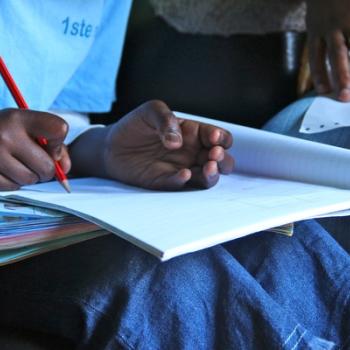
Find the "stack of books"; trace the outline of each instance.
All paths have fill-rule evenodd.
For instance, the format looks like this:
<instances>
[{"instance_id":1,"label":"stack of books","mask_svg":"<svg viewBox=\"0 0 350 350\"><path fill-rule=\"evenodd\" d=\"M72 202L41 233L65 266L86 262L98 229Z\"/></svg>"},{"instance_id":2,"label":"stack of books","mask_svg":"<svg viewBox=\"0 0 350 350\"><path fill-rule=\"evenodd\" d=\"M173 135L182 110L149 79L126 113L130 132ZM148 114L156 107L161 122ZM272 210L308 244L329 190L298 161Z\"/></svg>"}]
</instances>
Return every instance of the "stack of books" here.
<instances>
[{"instance_id":1,"label":"stack of books","mask_svg":"<svg viewBox=\"0 0 350 350\"><path fill-rule=\"evenodd\" d=\"M59 211L6 201L0 202L0 266L15 262L36 255L90 239L102 236L108 233L95 224L75 216Z\"/></svg>"}]
</instances>

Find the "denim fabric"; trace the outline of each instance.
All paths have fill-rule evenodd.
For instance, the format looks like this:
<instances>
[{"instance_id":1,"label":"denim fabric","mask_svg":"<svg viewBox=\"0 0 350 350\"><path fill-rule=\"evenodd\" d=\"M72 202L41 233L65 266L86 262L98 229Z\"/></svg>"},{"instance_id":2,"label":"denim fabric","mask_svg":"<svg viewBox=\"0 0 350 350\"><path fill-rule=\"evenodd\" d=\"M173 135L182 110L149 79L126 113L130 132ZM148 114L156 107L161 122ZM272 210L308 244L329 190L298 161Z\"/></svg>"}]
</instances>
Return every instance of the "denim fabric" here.
<instances>
[{"instance_id":1,"label":"denim fabric","mask_svg":"<svg viewBox=\"0 0 350 350\"><path fill-rule=\"evenodd\" d=\"M349 127L343 127L320 133L312 134L307 134L299 133L300 126L305 113L315 98L313 95L299 100L293 103L281 111L273 118L265 124L264 129L277 133L283 134L308 140L332 145L345 148L350 148L350 131Z\"/></svg>"},{"instance_id":2,"label":"denim fabric","mask_svg":"<svg viewBox=\"0 0 350 350\"><path fill-rule=\"evenodd\" d=\"M349 295L350 285L350 260L346 252L314 221L296 224L296 234L292 238L266 232L258 234L205 250L176 258L164 263L130 244L112 235L44 255L0 269L0 323L17 327L38 330L53 334L65 335L79 344L78 349L286 349L336 349L349 347L350 323Z\"/></svg>"},{"instance_id":3,"label":"denim fabric","mask_svg":"<svg viewBox=\"0 0 350 350\"><path fill-rule=\"evenodd\" d=\"M350 127L343 127L321 133L311 134L307 134L299 133L300 126L305 113L313 101L315 97L311 96L299 100L290 105L279 113L264 126L264 129L274 132L283 134L308 140L332 145L350 149ZM327 218L318 220L326 230L332 234L350 254L350 241L348 232L350 225L350 217L341 217L339 218Z\"/></svg>"}]
</instances>

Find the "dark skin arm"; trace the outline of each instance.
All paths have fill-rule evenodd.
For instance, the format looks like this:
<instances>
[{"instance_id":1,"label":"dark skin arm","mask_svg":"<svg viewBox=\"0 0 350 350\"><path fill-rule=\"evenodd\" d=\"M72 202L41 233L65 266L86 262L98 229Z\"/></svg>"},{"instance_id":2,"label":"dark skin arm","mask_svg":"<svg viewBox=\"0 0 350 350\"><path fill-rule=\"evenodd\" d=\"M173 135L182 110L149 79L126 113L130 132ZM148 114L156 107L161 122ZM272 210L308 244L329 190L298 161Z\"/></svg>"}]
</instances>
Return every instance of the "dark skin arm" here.
<instances>
[{"instance_id":1,"label":"dark skin arm","mask_svg":"<svg viewBox=\"0 0 350 350\"><path fill-rule=\"evenodd\" d=\"M73 166L73 172L81 176L96 176L109 178L145 188L173 190L180 189L189 184L195 186L207 188L216 184L221 173L225 174L231 172L233 168L233 159L224 151L232 145L232 137L227 131L211 125L176 118L167 106L162 101L151 101L136 109L116 123L104 128L92 129L80 136L69 148Z\"/></svg>"},{"instance_id":2,"label":"dark skin arm","mask_svg":"<svg viewBox=\"0 0 350 350\"><path fill-rule=\"evenodd\" d=\"M348 47L348 39L350 35L350 1L346 0L307 0L307 19L308 41L310 68L316 90L319 94L334 92L337 98L341 101L350 101L350 75ZM330 69L330 75L328 75L326 61L327 57L329 59Z\"/></svg>"}]
</instances>

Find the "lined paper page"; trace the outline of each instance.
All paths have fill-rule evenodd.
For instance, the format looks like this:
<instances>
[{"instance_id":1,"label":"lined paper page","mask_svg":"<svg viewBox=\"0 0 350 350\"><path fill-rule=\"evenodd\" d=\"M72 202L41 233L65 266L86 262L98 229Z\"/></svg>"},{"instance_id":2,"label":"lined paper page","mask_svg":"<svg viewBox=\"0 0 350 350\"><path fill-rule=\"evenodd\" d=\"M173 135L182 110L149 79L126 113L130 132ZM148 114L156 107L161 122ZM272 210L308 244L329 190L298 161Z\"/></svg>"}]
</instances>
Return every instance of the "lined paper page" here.
<instances>
[{"instance_id":1,"label":"lined paper page","mask_svg":"<svg viewBox=\"0 0 350 350\"><path fill-rule=\"evenodd\" d=\"M292 180L350 189L350 150L273 133L223 122L176 112L179 117L198 120L217 125L228 130L232 133L234 141L233 147L230 151L235 159L235 171Z\"/></svg>"},{"instance_id":2,"label":"lined paper page","mask_svg":"<svg viewBox=\"0 0 350 350\"><path fill-rule=\"evenodd\" d=\"M176 192L149 191L108 180L91 178L69 180L73 192L67 195L56 181L26 187L18 191L2 194L33 204L61 210L77 215L100 225L164 260L186 253L208 247L255 232L318 215L350 208L350 191L290 181L235 174L222 177L217 185L211 189Z\"/></svg>"}]
</instances>

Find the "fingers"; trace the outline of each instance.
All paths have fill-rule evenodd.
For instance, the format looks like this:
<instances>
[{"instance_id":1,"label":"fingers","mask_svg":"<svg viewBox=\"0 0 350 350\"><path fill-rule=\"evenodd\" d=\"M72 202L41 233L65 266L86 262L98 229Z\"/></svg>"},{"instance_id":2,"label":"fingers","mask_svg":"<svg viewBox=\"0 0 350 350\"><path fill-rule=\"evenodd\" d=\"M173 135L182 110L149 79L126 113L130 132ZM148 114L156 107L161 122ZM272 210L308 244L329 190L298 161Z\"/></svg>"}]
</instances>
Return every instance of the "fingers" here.
<instances>
[{"instance_id":1,"label":"fingers","mask_svg":"<svg viewBox=\"0 0 350 350\"><path fill-rule=\"evenodd\" d=\"M55 174L55 167L52 159L40 146L33 142L24 141L24 143L21 150L15 150L14 155L5 154L0 157L0 167L1 171L0 176L0 190L15 190L22 186L36 183L39 181L43 182L51 180ZM67 150L64 146L63 146L60 163L62 168L66 174L69 170L71 165Z\"/></svg>"},{"instance_id":2,"label":"fingers","mask_svg":"<svg viewBox=\"0 0 350 350\"><path fill-rule=\"evenodd\" d=\"M324 94L332 91L332 85L337 95L338 99L345 102L350 100L350 75L348 46L342 30L334 30L324 37L313 35L309 35L308 40L310 67L317 93ZM330 68L330 72L332 80L332 84L331 83L328 76L327 63L327 59L329 60Z\"/></svg>"},{"instance_id":3,"label":"fingers","mask_svg":"<svg viewBox=\"0 0 350 350\"><path fill-rule=\"evenodd\" d=\"M225 152L223 148L218 146L210 150L206 155L202 154L202 160L199 160L200 165L191 168L192 174L191 181L190 179L189 184L198 187L205 188L209 188L215 185L218 181L221 174L228 174L232 172L234 167L234 160L229 154ZM205 160L203 159L208 158Z\"/></svg>"},{"instance_id":4,"label":"fingers","mask_svg":"<svg viewBox=\"0 0 350 350\"><path fill-rule=\"evenodd\" d=\"M346 41L343 32L338 30L332 32L326 36L326 42L327 44L329 61L331 66L331 73L335 88L338 98L342 101L350 101L350 81L349 58L348 49Z\"/></svg>"},{"instance_id":5,"label":"fingers","mask_svg":"<svg viewBox=\"0 0 350 350\"><path fill-rule=\"evenodd\" d=\"M320 94L324 94L330 92L331 88L328 76L326 65L326 47L325 43L321 37L317 36L309 35L308 38L309 58L310 64L310 69L313 79L315 86L316 91Z\"/></svg>"},{"instance_id":6,"label":"fingers","mask_svg":"<svg viewBox=\"0 0 350 350\"><path fill-rule=\"evenodd\" d=\"M0 189L16 189L21 186L28 185L41 181L46 181L52 179L55 172L55 168L53 158L62 159L66 172L70 167L70 161L66 149L61 148L68 128L65 122L59 117L46 113L27 110L11 109L1 110L0 127ZM44 150L38 143L38 138L44 137L46 145Z\"/></svg>"},{"instance_id":7,"label":"fingers","mask_svg":"<svg viewBox=\"0 0 350 350\"><path fill-rule=\"evenodd\" d=\"M178 190L184 188L190 179L192 175L191 170L185 168L174 172L174 171L169 172L163 171L161 175L159 176L149 184L146 186L142 186L150 189L159 190L171 190L169 191Z\"/></svg>"},{"instance_id":8,"label":"fingers","mask_svg":"<svg viewBox=\"0 0 350 350\"><path fill-rule=\"evenodd\" d=\"M209 161L202 167L198 166L194 167L191 168L192 175L190 180L188 183L190 186L198 188L209 188L214 186L218 181L220 176L217 163L213 161Z\"/></svg>"},{"instance_id":9,"label":"fingers","mask_svg":"<svg viewBox=\"0 0 350 350\"><path fill-rule=\"evenodd\" d=\"M203 149L198 155L196 162L197 165L203 166L209 161L215 161L217 164L218 169L221 174L228 174L232 172L234 167L234 161L233 157L228 154L224 149L223 147L219 146L215 146L208 151L208 150Z\"/></svg>"},{"instance_id":10,"label":"fingers","mask_svg":"<svg viewBox=\"0 0 350 350\"><path fill-rule=\"evenodd\" d=\"M211 149L208 154L208 161L213 161L217 162L218 168L220 173L223 174L228 174L232 172L234 168L234 161L233 157L226 152L225 151L222 147L218 146L216 146Z\"/></svg>"},{"instance_id":11,"label":"fingers","mask_svg":"<svg viewBox=\"0 0 350 350\"><path fill-rule=\"evenodd\" d=\"M220 176L220 174L217 162L213 161L208 161L202 166L195 166L190 169L182 169L173 174L169 175L163 175L157 178L157 180L152 183L152 189L174 190L178 190L188 186L198 188L208 188L212 187L218 183Z\"/></svg>"},{"instance_id":12,"label":"fingers","mask_svg":"<svg viewBox=\"0 0 350 350\"><path fill-rule=\"evenodd\" d=\"M23 141L21 148L17 148L13 150L13 155L17 160L23 164L35 174L36 174L37 180L42 182L51 180L55 173L54 163L53 160L44 149L32 140L28 139ZM28 184L29 183L24 183L21 185Z\"/></svg>"},{"instance_id":13,"label":"fingers","mask_svg":"<svg viewBox=\"0 0 350 350\"><path fill-rule=\"evenodd\" d=\"M20 185L19 185L13 181L12 181L4 176L5 175L0 174L0 191L14 191L19 189L20 187Z\"/></svg>"},{"instance_id":14,"label":"fingers","mask_svg":"<svg viewBox=\"0 0 350 350\"><path fill-rule=\"evenodd\" d=\"M198 156L197 162L197 166L191 168L192 175L191 179L188 184L196 187L205 188L209 188L215 185L219 181L220 174L228 174L232 172L234 167L234 159L225 151L223 147L219 146L215 146L208 151L203 149Z\"/></svg>"},{"instance_id":15,"label":"fingers","mask_svg":"<svg viewBox=\"0 0 350 350\"><path fill-rule=\"evenodd\" d=\"M14 157L8 154L7 154L0 158L0 166L1 172L0 177L1 181L1 188L2 190L15 188L14 189L21 187L19 186L34 184L39 180L37 174L35 173L21 162Z\"/></svg>"},{"instance_id":16,"label":"fingers","mask_svg":"<svg viewBox=\"0 0 350 350\"><path fill-rule=\"evenodd\" d=\"M63 142L65 138L68 131L68 126L66 122L61 118L52 114L43 112L39 113L35 111L26 110L28 111L21 111L26 113L23 119L25 125L28 132L33 138L37 140L41 140L41 144L45 146L45 149L50 155L54 160L59 160L61 156Z\"/></svg>"},{"instance_id":17,"label":"fingers","mask_svg":"<svg viewBox=\"0 0 350 350\"><path fill-rule=\"evenodd\" d=\"M222 146L225 149L229 149L232 145L232 135L227 131L221 128L212 125L201 123L200 122L199 129L200 139L204 147L209 148L210 148L216 145Z\"/></svg>"},{"instance_id":18,"label":"fingers","mask_svg":"<svg viewBox=\"0 0 350 350\"><path fill-rule=\"evenodd\" d=\"M208 161L203 167L199 166L192 167L191 169L183 169L173 172L168 173L163 171L162 175L153 180L151 184L147 184L147 188L158 190L177 190L182 189L187 186L198 188L209 188L215 185L218 181L220 176L217 163L214 161Z\"/></svg>"},{"instance_id":19,"label":"fingers","mask_svg":"<svg viewBox=\"0 0 350 350\"><path fill-rule=\"evenodd\" d=\"M170 149L177 149L181 147L183 142L182 138L182 134L179 122L180 122L165 103L161 101L156 100L148 102L141 107L145 108L146 113L143 113L143 121L151 127L157 130L159 134L161 140L165 148Z\"/></svg>"},{"instance_id":20,"label":"fingers","mask_svg":"<svg viewBox=\"0 0 350 350\"><path fill-rule=\"evenodd\" d=\"M166 104L161 101L156 100L154 101L149 101L140 107L143 112L142 117L143 122L147 124L152 128L157 130L164 146L168 149L177 149L181 147L183 143L183 135L190 135L194 142L194 134L199 133L200 140L204 147L209 148L216 145L220 145L226 149L232 146L232 136L228 131L212 125L197 122L189 120L182 120L176 117Z\"/></svg>"},{"instance_id":21,"label":"fingers","mask_svg":"<svg viewBox=\"0 0 350 350\"><path fill-rule=\"evenodd\" d=\"M39 112L28 110L24 110L26 111L21 111L22 115L24 112L27 116L22 117L27 129L29 133L35 137L43 136L48 140L59 140L63 141L68 131L68 126L66 122L61 118L57 116L50 113L43 112Z\"/></svg>"},{"instance_id":22,"label":"fingers","mask_svg":"<svg viewBox=\"0 0 350 350\"><path fill-rule=\"evenodd\" d=\"M67 147L64 144L61 149L61 153L58 159L61 167L64 173L66 174L70 171L71 167L71 160L69 156Z\"/></svg>"},{"instance_id":23,"label":"fingers","mask_svg":"<svg viewBox=\"0 0 350 350\"><path fill-rule=\"evenodd\" d=\"M137 164L137 169L141 166L145 167L141 172L135 168L128 166L124 172L113 169L109 172L110 176L129 183L151 189L162 189L172 190L181 189L189 183L197 187L210 187L217 183L220 173L228 173L232 171L233 165L233 160L224 150L232 145L232 137L230 133L218 127L189 120L178 119L165 104L159 101L151 101L141 106L136 110L124 117L122 121L115 125L112 130L115 135L120 135L119 144L126 149L128 157L123 156L123 161ZM114 146L117 155L118 138L116 136ZM122 136L131 142L121 142Z\"/></svg>"}]
</instances>

